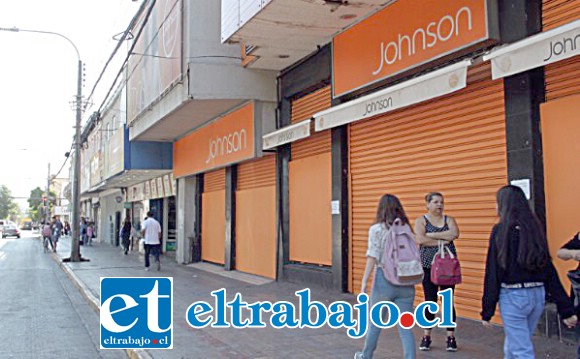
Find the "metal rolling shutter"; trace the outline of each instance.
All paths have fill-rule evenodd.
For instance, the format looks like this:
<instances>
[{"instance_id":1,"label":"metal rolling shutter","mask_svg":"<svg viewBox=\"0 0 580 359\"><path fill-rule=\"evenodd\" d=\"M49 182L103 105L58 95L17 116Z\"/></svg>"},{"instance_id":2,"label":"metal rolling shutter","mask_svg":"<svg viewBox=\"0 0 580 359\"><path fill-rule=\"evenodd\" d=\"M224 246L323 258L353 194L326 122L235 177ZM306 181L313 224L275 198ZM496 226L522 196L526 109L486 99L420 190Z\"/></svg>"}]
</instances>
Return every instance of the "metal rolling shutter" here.
<instances>
[{"instance_id":1,"label":"metal rolling shutter","mask_svg":"<svg viewBox=\"0 0 580 359\"><path fill-rule=\"evenodd\" d=\"M580 93L580 57L577 56L572 58L546 66L545 73L546 100L548 101ZM576 20L580 19L580 1L574 0L543 0L543 9L542 13L543 21L543 31L549 30Z\"/></svg>"},{"instance_id":2,"label":"metal rolling shutter","mask_svg":"<svg viewBox=\"0 0 580 359\"><path fill-rule=\"evenodd\" d=\"M459 285L456 292L456 304L459 314L464 317L479 318L483 285L484 268L490 230L496 221L495 194L499 187L507 183L507 170L503 80L491 81L489 64L483 64L469 70L467 88L459 92L369 120L352 123L349 129L350 150L351 242L349 273L351 290L358 292L365 265L368 230L374 219L378 200L383 193L396 194L402 202L409 218L412 222L425 212L424 196L431 191L441 191L446 200L446 213L456 217L462 237L456 242L463 273L463 284ZM422 290L417 289L418 299L422 299Z\"/></svg>"},{"instance_id":3,"label":"metal rolling shutter","mask_svg":"<svg viewBox=\"0 0 580 359\"><path fill-rule=\"evenodd\" d=\"M215 171L204 173L204 192L211 192L216 191L225 190L225 169L221 169Z\"/></svg>"},{"instance_id":4,"label":"metal rolling shutter","mask_svg":"<svg viewBox=\"0 0 580 359\"><path fill-rule=\"evenodd\" d=\"M311 93L292 102L291 119L291 123L299 122L311 118L314 114L331 106L331 98L330 85ZM331 152L331 131L314 132L314 122L311 123L311 136L305 139L294 142L291 145L292 160L294 160L309 156L313 156L318 154Z\"/></svg>"},{"instance_id":5,"label":"metal rolling shutter","mask_svg":"<svg viewBox=\"0 0 580 359\"><path fill-rule=\"evenodd\" d=\"M272 155L266 155L265 157L238 165L237 181L237 191L270 186L275 186L276 182L276 156Z\"/></svg>"},{"instance_id":6,"label":"metal rolling shutter","mask_svg":"<svg viewBox=\"0 0 580 359\"><path fill-rule=\"evenodd\" d=\"M276 278L276 155L267 155L262 158L240 164L237 173L236 210L236 269L245 272L272 278Z\"/></svg>"},{"instance_id":7,"label":"metal rolling shutter","mask_svg":"<svg viewBox=\"0 0 580 359\"><path fill-rule=\"evenodd\" d=\"M204 174L204 191L202 195L202 260L223 264L225 256L225 169L215 170Z\"/></svg>"},{"instance_id":8,"label":"metal rolling shutter","mask_svg":"<svg viewBox=\"0 0 580 359\"><path fill-rule=\"evenodd\" d=\"M331 131L314 132L314 122L311 122L311 137L291 143L291 159L289 166L290 248L290 261L322 265L331 265L332 259L332 218L329 209L332 195L331 190ZM292 101L291 111L291 122L294 123L311 118L314 114L331 106L331 97L330 86L326 86Z\"/></svg>"}]
</instances>

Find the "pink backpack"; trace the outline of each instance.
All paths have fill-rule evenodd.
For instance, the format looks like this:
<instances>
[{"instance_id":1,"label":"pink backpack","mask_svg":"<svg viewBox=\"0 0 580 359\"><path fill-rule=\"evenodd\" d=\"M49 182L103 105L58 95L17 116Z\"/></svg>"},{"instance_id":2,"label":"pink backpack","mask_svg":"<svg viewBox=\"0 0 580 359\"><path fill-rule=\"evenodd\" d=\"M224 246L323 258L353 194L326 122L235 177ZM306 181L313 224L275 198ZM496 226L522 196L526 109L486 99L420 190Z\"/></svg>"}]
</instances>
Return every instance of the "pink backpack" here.
<instances>
[{"instance_id":1,"label":"pink backpack","mask_svg":"<svg viewBox=\"0 0 580 359\"><path fill-rule=\"evenodd\" d=\"M50 225L44 225L42 231L42 236L44 237L48 237L52 236L52 231Z\"/></svg>"},{"instance_id":2,"label":"pink backpack","mask_svg":"<svg viewBox=\"0 0 580 359\"><path fill-rule=\"evenodd\" d=\"M384 239L383 246L383 251L380 265L383 271L384 276L391 284L408 286L421 283L424 274L421 262L420 253L417 247L414 236L408 224L403 224L401 220L397 218L390 227Z\"/></svg>"}]
</instances>

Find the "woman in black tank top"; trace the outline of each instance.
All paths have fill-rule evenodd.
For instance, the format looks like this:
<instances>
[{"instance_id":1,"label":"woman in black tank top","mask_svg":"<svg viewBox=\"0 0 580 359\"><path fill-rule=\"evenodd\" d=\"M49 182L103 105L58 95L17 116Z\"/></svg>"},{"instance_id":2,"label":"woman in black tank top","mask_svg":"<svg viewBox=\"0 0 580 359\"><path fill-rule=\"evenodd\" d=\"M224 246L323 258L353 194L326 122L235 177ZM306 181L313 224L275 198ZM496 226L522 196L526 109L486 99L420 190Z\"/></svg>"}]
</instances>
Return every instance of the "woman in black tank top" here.
<instances>
[{"instance_id":1,"label":"woman in black tank top","mask_svg":"<svg viewBox=\"0 0 580 359\"><path fill-rule=\"evenodd\" d=\"M454 291L454 286L440 286L436 285L431 282L431 264L435 255L438 251L439 241L443 241L445 246L455 255L457 255L455 247L453 242L459 237L459 230L456 222L454 218L443 214L444 208L444 199L442 194L437 192L431 192L425 197L428 213L416 219L414 228L416 240L420 245L421 259L424 270L423 288L426 301L438 302L437 291L444 290L450 288ZM447 351L457 351L457 345L454 333L454 328L447 329ZM423 338L419 350L426 351L430 350L431 344L431 329L425 329ZM433 320L435 315L426 310L425 315L427 319ZM454 307L453 312L453 318L456 322L456 313Z\"/></svg>"}]
</instances>

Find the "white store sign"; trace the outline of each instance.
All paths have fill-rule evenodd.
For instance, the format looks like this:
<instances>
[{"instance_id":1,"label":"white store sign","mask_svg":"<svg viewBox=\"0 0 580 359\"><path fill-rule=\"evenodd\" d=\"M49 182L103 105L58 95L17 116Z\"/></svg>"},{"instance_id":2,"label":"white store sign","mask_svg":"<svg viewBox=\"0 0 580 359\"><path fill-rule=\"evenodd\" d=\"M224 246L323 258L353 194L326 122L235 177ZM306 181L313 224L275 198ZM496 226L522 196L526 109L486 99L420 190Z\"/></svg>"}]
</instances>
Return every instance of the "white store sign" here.
<instances>
[{"instance_id":1,"label":"white store sign","mask_svg":"<svg viewBox=\"0 0 580 359\"><path fill-rule=\"evenodd\" d=\"M311 120L309 119L283 128L263 136L263 149L270 149L288 143L293 142L297 140L305 138L310 136L310 126Z\"/></svg>"},{"instance_id":2,"label":"white store sign","mask_svg":"<svg viewBox=\"0 0 580 359\"><path fill-rule=\"evenodd\" d=\"M431 99L452 93L466 87L467 81L467 69L471 64L471 60L465 60L460 62L374 93L345 103L320 112L314 115L316 131L321 131L396 110Z\"/></svg>"},{"instance_id":3,"label":"white store sign","mask_svg":"<svg viewBox=\"0 0 580 359\"><path fill-rule=\"evenodd\" d=\"M491 60L492 68L492 75L493 79L501 78L560 61L580 54L580 20L578 20L559 27L527 38L507 46L500 47L494 50L490 53L484 56L484 61Z\"/></svg>"}]
</instances>

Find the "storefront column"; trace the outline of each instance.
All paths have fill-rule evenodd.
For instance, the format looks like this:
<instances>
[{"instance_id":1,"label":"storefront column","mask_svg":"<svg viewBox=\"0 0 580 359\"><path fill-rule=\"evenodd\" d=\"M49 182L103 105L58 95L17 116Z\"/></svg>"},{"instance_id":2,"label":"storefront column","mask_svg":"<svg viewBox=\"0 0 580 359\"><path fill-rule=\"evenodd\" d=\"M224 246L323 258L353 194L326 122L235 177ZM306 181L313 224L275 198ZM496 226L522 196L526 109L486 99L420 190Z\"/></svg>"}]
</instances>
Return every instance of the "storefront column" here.
<instances>
[{"instance_id":1,"label":"storefront column","mask_svg":"<svg viewBox=\"0 0 580 359\"><path fill-rule=\"evenodd\" d=\"M282 278L284 271L284 265L289 264L289 228L290 224L289 213L289 166L291 151L291 146L289 144L278 147L277 158L277 176L276 180L277 190L277 201L279 214L278 219L278 260L277 279ZM278 120L279 122L278 127L281 128L290 125L290 101L286 98L281 98ZM280 88L278 93L281 94Z\"/></svg>"},{"instance_id":2,"label":"storefront column","mask_svg":"<svg viewBox=\"0 0 580 359\"><path fill-rule=\"evenodd\" d=\"M530 202L541 221L545 224L545 205L542 152L540 128L540 113L539 106L544 100L544 71L542 67L504 78L505 91L506 137L508 168L508 180L530 180ZM534 0L519 2L504 0L499 5L501 38L504 43L511 43L525 38L541 31L541 0Z\"/></svg>"},{"instance_id":3,"label":"storefront column","mask_svg":"<svg viewBox=\"0 0 580 359\"><path fill-rule=\"evenodd\" d=\"M332 129L332 194L333 208L338 203L339 213L333 213L332 218L332 266L333 288L339 291L348 291L348 236L349 232L348 225L349 221L348 192L348 163L347 126L343 126Z\"/></svg>"},{"instance_id":4,"label":"storefront column","mask_svg":"<svg viewBox=\"0 0 580 359\"><path fill-rule=\"evenodd\" d=\"M178 188L177 193L177 238L176 261L183 264L191 263L196 261L193 254L194 252L193 248L195 235L195 220L200 207L195 199L199 197L198 188L199 176L191 176L177 179L177 184Z\"/></svg>"},{"instance_id":5,"label":"storefront column","mask_svg":"<svg viewBox=\"0 0 580 359\"><path fill-rule=\"evenodd\" d=\"M225 257L224 266L225 270L231 270L235 269L235 255L236 251L235 242L235 232L236 210L235 194L237 182L237 165L233 165L226 168L225 191L225 214L226 218L225 223Z\"/></svg>"}]
</instances>

